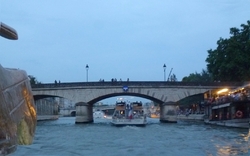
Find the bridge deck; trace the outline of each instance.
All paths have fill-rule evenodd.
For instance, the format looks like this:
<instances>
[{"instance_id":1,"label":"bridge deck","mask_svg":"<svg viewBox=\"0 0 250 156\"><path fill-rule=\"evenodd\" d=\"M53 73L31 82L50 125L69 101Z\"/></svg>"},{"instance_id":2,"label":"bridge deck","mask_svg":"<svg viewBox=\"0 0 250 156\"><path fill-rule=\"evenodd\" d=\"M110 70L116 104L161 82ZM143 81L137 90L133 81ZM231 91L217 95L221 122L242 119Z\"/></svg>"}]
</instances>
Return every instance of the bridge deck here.
<instances>
[{"instance_id":1,"label":"bridge deck","mask_svg":"<svg viewBox=\"0 0 250 156\"><path fill-rule=\"evenodd\" d=\"M165 86L163 87L170 86L168 87L175 86L217 86L230 86L234 87L241 86L245 83L241 82L178 82L160 81L118 81L116 82L77 82L59 83L50 83L38 84L32 85L33 90L34 89L37 88L45 88L72 87L82 87L87 86L85 87L98 86L143 86L148 87L146 86L157 87Z\"/></svg>"}]
</instances>

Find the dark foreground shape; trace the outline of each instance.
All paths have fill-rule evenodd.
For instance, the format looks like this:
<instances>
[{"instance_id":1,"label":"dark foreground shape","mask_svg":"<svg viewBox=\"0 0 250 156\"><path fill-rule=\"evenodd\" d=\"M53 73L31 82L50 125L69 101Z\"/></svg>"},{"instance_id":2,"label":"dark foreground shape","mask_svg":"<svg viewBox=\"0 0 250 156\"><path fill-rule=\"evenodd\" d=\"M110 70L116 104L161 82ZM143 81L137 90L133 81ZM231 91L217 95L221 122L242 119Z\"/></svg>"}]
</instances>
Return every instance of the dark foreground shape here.
<instances>
[{"instance_id":1,"label":"dark foreground shape","mask_svg":"<svg viewBox=\"0 0 250 156\"><path fill-rule=\"evenodd\" d=\"M177 123L177 121L170 121L164 120L160 120L161 123Z\"/></svg>"},{"instance_id":2,"label":"dark foreground shape","mask_svg":"<svg viewBox=\"0 0 250 156\"><path fill-rule=\"evenodd\" d=\"M16 31L16 30L5 24L1 22L0 23L0 36L4 37L5 38L13 40L17 40L18 39L18 35Z\"/></svg>"},{"instance_id":3,"label":"dark foreground shape","mask_svg":"<svg viewBox=\"0 0 250 156\"><path fill-rule=\"evenodd\" d=\"M75 124L84 124L93 123L94 121L92 119L91 121L79 122L75 122Z\"/></svg>"},{"instance_id":4,"label":"dark foreground shape","mask_svg":"<svg viewBox=\"0 0 250 156\"><path fill-rule=\"evenodd\" d=\"M32 143L35 131L37 121L36 116L36 112L32 93L29 80L27 75L25 71L20 70L16 69L11 69L3 68L0 64L0 155L6 155L15 151L18 144L25 145L33 144Z\"/></svg>"}]
</instances>

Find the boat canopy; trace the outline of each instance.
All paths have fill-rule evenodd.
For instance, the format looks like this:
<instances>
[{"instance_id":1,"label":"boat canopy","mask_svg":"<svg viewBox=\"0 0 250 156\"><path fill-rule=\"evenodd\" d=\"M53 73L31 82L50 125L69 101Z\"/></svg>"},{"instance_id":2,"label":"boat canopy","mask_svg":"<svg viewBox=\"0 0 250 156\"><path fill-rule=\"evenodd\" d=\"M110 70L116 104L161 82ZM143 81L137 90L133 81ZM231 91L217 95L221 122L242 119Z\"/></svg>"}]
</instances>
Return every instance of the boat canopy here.
<instances>
[{"instance_id":1,"label":"boat canopy","mask_svg":"<svg viewBox=\"0 0 250 156\"><path fill-rule=\"evenodd\" d=\"M142 110L143 109L142 106L133 106L133 110Z\"/></svg>"},{"instance_id":2,"label":"boat canopy","mask_svg":"<svg viewBox=\"0 0 250 156\"><path fill-rule=\"evenodd\" d=\"M216 105L218 106L213 106L212 109L217 109L226 107L230 106L230 103L225 103L227 104Z\"/></svg>"},{"instance_id":3,"label":"boat canopy","mask_svg":"<svg viewBox=\"0 0 250 156\"><path fill-rule=\"evenodd\" d=\"M118 106L114 109L119 110L124 110L124 106Z\"/></svg>"},{"instance_id":4,"label":"boat canopy","mask_svg":"<svg viewBox=\"0 0 250 156\"><path fill-rule=\"evenodd\" d=\"M133 102L132 105L135 106L142 106L142 103L140 102Z\"/></svg>"}]
</instances>

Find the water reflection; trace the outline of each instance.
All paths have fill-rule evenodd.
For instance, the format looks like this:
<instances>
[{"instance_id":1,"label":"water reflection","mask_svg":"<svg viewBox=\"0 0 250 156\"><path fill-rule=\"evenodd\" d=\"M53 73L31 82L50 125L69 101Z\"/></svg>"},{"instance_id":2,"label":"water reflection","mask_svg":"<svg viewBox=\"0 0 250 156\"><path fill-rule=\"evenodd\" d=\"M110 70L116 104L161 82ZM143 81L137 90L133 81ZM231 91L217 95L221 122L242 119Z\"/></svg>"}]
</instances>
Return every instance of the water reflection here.
<instances>
[{"instance_id":1,"label":"water reflection","mask_svg":"<svg viewBox=\"0 0 250 156\"><path fill-rule=\"evenodd\" d=\"M213 141L216 146L218 153L217 151L217 155L229 156L234 155L241 155L246 154L248 153L250 148L249 147L248 141L249 137L249 131L246 130L246 131L239 129L234 128L236 129L224 128L224 127L221 129L220 135L216 135ZM221 133L222 131L225 133ZM223 131L224 129L226 131Z\"/></svg>"},{"instance_id":2,"label":"water reflection","mask_svg":"<svg viewBox=\"0 0 250 156\"><path fill-rule=\"evenodd\" d=\"M191 155L197 155L201 156L205 155L218 156L227 156L236 155L249 156L248 150L249 144L248 145L249 131L240 129L219 127L208 125L204 125L203 123L181 122L174 124L160 123L158 119L149 119L146 127L133 127L129 126L121 127L115 127L111 125L107 119L99 119L93 124L78 125L74 124L74 117L65 117L56 121L42 122L38 123L36 134L33 145L27 146L20 146L13 156L46 155L54 156L61 155L70 155L74 156L89 155L105 155L114 156L141 155L145 156L160 155L172 155L176 156Z\"/></svg>"},{"instance_id":3,"label":"water reflection","mask_svg":"<svg viewBox=\"0 0 250 156\"><path fill-rule=\"evenodd\" d=\"M236 146L229 145L231 146L226 146L218 147L218 151L217 155L229 156L236 155L240 155L244 153L248 153L248 151L247 146L240 144Z\"/></svg>"}]
</instances>

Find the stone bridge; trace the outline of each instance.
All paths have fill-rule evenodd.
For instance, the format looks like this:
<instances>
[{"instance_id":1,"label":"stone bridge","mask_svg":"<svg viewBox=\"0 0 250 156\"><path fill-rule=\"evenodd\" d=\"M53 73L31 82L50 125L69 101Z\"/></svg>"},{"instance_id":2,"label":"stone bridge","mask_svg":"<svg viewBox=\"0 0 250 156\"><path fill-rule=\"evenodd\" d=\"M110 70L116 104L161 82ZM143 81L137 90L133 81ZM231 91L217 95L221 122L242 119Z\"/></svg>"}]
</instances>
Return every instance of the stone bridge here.
<instances>
[{"instance_id":1,"label":"stone bridge","mask_svg":"<svg viewBox=\"0 0 250 156\"><path fill-rule=\"evenodd\" d=\"M77 104L82 103L80 104L89 107L86 111L90 111L95 103L104 99L117 96L124 96L122 95L130 96L134 96L148 99L155 102L160 104L161 107L164 104L174 103L184 98L194 95L204 93L210 90L218 89L226 87L227 88L235 88L243 84L240 83L224 83L220 82L206 83L176 82L160 81L156 82L150 81L131 81L127 82L85 82L63 83L37 84L32 86L33 95L35 100L47 97L62 97L71 100ZM86 114L91 114L90 112ZM165 110L161 108L163 111Z\"/></svg>"}]
</instances>

